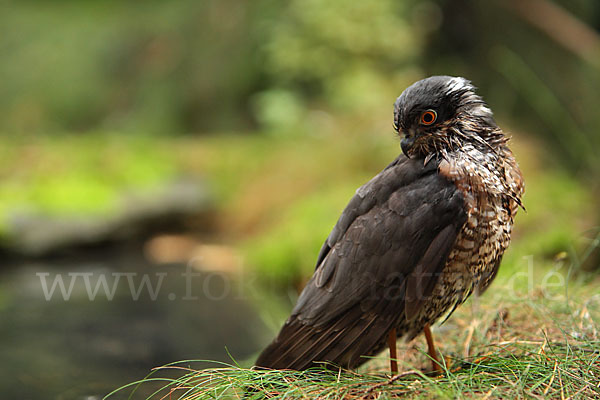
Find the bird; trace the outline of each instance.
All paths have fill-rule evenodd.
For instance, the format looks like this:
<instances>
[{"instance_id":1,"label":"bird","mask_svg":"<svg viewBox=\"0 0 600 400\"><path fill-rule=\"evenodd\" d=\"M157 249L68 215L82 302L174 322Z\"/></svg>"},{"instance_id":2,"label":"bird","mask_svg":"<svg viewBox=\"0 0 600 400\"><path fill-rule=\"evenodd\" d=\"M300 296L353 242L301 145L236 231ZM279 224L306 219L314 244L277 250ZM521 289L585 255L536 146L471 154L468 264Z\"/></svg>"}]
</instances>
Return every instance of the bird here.
<instances>
[{"instance_id":1,"label":"bird","mask_svg":"<svg viewBox=\"0 0 600 400\"><path fill-rule=\"evenodd\" d=\"M324 365L355 369L389 346L392 372L397 374L396 343L399 337L410 341L424 331L435 370L440 368L430 329L436 321L444 321L473 293L482 294L497 275L503 254L509 244L515 215L523 207L524 179L508 143L509 139L497 124L489 107L476 90L472 82L462 77L432 76L416 82L404 90L394 103L393 127L400 140L401 154L369 181L357 189L318 253L315 271L299 296L296 304L277 336L261 353L255 363L256 368L303 370Z\"/></svg>"}]
</instances>

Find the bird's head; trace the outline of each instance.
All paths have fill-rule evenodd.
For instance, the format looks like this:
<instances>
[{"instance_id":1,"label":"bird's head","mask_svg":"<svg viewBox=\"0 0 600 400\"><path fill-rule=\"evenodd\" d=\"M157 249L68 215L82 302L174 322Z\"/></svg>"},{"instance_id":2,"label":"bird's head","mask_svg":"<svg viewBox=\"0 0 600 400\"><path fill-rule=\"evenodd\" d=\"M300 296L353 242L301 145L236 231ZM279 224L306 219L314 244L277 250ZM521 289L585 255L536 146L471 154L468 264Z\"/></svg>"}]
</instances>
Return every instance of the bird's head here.
<instances>
[{"instance_id":1,"label":"bird's head","mask_svg":"<svg viewBox=\"0 0 600 400\"><path fill-rule=\"evenodd\" d=\"M491 111L481 97L475 93L475 88L470 81L460 77L440 76L434 76L419 81L410 86L399 96L394 105L394 127L398 133L404 135L401 144L404 154L410 157L431 157L442 152L452 151L470 143L476 146L493 146L503 141L504 137L493 118Z\"/></svg>"}]
</instances>

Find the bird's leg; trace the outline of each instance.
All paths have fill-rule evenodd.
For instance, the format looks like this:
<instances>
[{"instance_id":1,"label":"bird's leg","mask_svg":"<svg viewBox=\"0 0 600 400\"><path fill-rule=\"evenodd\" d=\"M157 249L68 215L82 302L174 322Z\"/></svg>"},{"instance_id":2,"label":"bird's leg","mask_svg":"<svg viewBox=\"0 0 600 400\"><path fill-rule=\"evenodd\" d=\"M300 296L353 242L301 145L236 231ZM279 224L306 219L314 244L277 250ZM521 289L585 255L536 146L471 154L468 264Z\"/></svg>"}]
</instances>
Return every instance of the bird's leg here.
<instances>
[{"instance_id":1,"label":"bird's leg","mask_svg":"<svg viewBox=\"0 0 600 400\"><path fill-rule=\"evenodd\" d=\"M431 358L432 367L433 371L437 372L441 372L440 361L437 354L433 338L429 324L425 324L424 328L424 332L428 347L428 353Z\"/></svg>"},{"instance_id":2,"label":"bird's leg","mask_svg":"<svg viewBox=\"0 0 600 400\"><path fill-rule=\"evenodd\" d=\"M389 333L388 339L388 343L390 355L390 363L392 377L393 376L398 374L397 353L396 343L397 339L396 334L396 328L393 328Z\"/></svg>"}]
</instances>

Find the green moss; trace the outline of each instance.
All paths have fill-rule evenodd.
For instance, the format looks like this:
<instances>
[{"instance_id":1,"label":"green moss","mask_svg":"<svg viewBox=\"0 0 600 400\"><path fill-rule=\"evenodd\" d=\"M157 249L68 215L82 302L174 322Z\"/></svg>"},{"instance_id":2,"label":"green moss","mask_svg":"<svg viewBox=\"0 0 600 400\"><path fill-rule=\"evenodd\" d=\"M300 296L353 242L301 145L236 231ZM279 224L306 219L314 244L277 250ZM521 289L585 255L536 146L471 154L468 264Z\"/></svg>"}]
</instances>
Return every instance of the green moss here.
<instances>
[{"instance_id":1,"label":"green moss","mask_svg":"<svg viewBox=\"0 0 600 400\"><path fill-rule=\"evenodd\" d=\"M161 138L152 138L141 135L89 134L80 136L75 135L39 136L22 139L7 140L0 163L0 173L3 177L3 183L0 187L0 234L7 234L7 222L11 214L25 211L31 213L56 214L106 214L114 211L123 192L130 189L151 186L163 181L175 174L176 169L175 156L170 154L168 148L163 147Z\"/></svg>"}]
</instances>

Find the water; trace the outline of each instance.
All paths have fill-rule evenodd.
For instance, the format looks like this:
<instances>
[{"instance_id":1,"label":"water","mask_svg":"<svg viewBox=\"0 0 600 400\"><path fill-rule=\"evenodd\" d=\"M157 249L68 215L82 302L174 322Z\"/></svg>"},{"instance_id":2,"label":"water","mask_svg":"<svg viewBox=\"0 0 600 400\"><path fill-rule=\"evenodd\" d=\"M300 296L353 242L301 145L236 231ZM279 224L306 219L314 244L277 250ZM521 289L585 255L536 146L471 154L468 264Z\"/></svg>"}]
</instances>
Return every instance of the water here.
<instances>
[{"instance_id":1,"label":"water","mask_svg":"<svg viewBox=\"0 0 600 400\"><path fill-rule=\"evenodd\" d=\"M199 359L230 361L227 350L238 360L252 358L268 336L258 316L232 278L215 273L191 271L184 265L152 266L137 255L105 254L88 259L47 261L40 263L16 263L0 268L0 398L25 399L100 399L115 388L144 377L152 368L178 360ZM93 300L90 295L103 275L106 280L108 291L101 285ZM65 294L57 283L52 293L52 286L57 276L63 279Z\"/></svg>"}]
</instances>

